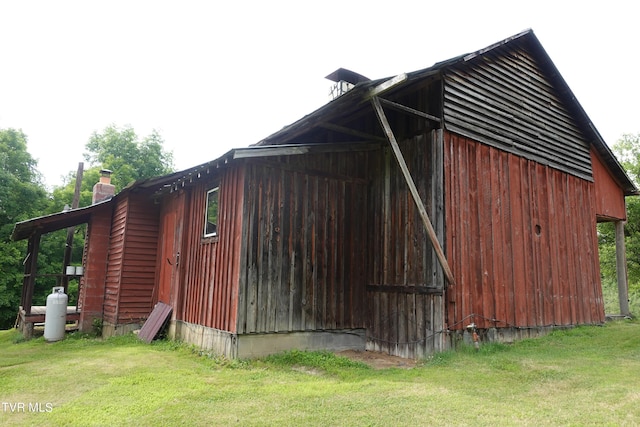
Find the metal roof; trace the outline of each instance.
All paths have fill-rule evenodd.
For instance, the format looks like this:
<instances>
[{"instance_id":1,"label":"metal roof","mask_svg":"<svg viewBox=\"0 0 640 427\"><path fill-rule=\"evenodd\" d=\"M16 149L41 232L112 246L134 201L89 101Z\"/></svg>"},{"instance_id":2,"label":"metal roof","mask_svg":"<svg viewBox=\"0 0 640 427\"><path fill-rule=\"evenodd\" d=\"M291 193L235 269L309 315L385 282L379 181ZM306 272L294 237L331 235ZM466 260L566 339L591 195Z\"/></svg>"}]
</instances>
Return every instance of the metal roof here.
<instances>
[{"instance_id":1,"label":"metal roof","mask_svg":"<svg viewBox=\"0 0 640 427\"><path fill-rule=\"evenodd\" d=\"M491 52L508 51L515 48L526 47L534 54L540 65L556 89L560 98L564 101L569 111L573 114L580 129L601 157L626 195L636 195L640 193L596 128L543 47L531 28L479 50L439 62L430 67L412 72L406 73L407 78L392 89L398 91L421 79L446 72L448 68L470 62ZM369 98L369 91L390 78L359 82L348 92L257 143L256 145L275 145L283 143L290 144L295 143L290 135L298 135L330 121L334 118L346 114L352 113L365 106Z\"/></svg>"},{"instance_id":2,"label":"metal roof","mask_svg":"<svg viewBox=\"0 0 640 427\"><path fill-rule=\"evenodd\" d=\"M603 159L626 195L636 195L640 193L599 133L531 29L519 33L479 50L439 62L430 67L397 76L367 81L365 76L348 92L322 106L316 110L249 147L233 149L216 159L188 169L163 176L133 183L133 187L150 188L156 186L158 191L174 190L213 171L226 167L232 162L240 158L275 155L283 152L267 148L279 146L289 146L292 153L294 146L315 147L328 143L308 140L299 136L319 127L325 126L333 120L366 109L371 109L370 103L371 91L387 82L395 82L390 92L398 91L420 80L445 73L448 68L471 62L487 53L526 47L535 55L544 71L557 89L558 94L575 117L579 127ZM331 143L332 150L339 151L339 144ZM339 70L329 75L336 78ZM362 144L370 144L372 140L368 139ZM381 133L379 140L385 141ZM345 70L343 72L355 73Z\"/></svg>"},{"instance_id":3,"label":"metal roof","mask_svg":"<svg viewBox=\"0 0 640 427\"><path fill-rule=\"evenodd\" d=\"M360 74L344 68L340 68L325 77L327 79L335 82L344 81L354 84L362 82L370 81L370 79Z\"/></svg>"},{"instance_id":4,"label":"metal roof","mask_svg":"<svg viewBox=\"0 0 640 427\"><path fill-rule=\"evenodd\" d=\"M113 197L89 206L56 213L39 217L16 223L11 235L11 239L15 241L26 239L33 235L36 231L43 234L74 226L88 222L92 214L97 210L107 208L110 204Z\"/></svg>"},{"instance_id":5,"label":"metal roof","mask_svg":"<svg viewBox=\"0 0 640 427\"><path fill-rule=\"evenodd\" d=\"M153 189L157 192L172 191L225 167L239 158L301 153L310 150L319 150L321 145L326 145L325 149L339 151L339 144L316 143L296 137L321 126L326 126L334 119L370 107L371 90L387 82L394 82L391 91L398 91L419 80L444 73L451 67L471 62L487 53L526 47L535 55L540 65L556 88L560 97L574 116L579 127L601 157L623 190L625 195L636 195L640 193L600 134L551 60L532 30L528 29L477 51L462 55L437 63L430 67L398 76L368 81L363 75L351 90L291 124L251 146L246 148L233 149L216 159L188 169L163 176L134 182L113 198L91 206L41 217L17 223L14 228L11 239L20 240L28 237L38 229L42 234L86 222L94 210L102 208L126 192L140 188ZM338 78L338 70L328 76ZM370 139L362 143L372 143Z\"/></svg>"}]
</instances>

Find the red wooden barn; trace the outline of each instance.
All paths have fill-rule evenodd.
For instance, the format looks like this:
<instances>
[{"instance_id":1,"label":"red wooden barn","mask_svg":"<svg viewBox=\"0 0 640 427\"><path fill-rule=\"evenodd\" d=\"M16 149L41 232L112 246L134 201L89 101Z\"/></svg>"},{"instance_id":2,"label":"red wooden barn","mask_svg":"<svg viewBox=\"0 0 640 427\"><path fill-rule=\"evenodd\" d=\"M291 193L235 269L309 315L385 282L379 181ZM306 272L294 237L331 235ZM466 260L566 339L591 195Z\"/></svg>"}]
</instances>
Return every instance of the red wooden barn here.
<instances>
[{"instance_id":1,"label":"red wooden barn","mask_svg":"<svg viewBox=\"0 0 640 427\"><path fill-rule=\"evenodd\" d=\"M108 200L87 208L16 224L14 238L31 238L73 222L89 222L80 297L81 327L89 330L94 317L102 320L106 336L140 327L158 301L172 307L169 335L231 357L251 357L288 349L371 349L414 358L447 348L471 323L488 339L507 339L538 334L554 327L602 323L605 319L599 268L596 221L625 221L625 197L638 192L587 116L532 31L526 31L483 49L415 72L373 81L343 68L332 74L338 97L317 110L250 147L232 150L222 157L178 173L135 183Z\"/></svg>"}]
</instances>

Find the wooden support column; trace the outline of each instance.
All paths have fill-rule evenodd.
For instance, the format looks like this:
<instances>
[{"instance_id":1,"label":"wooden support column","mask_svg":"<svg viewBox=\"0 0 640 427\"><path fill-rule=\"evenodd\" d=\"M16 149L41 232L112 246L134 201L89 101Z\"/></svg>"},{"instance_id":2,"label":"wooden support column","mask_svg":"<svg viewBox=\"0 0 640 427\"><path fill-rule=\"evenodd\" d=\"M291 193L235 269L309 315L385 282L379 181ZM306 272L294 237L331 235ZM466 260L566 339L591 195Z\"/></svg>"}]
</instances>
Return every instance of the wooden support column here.
<instances>
[{"instance_id":1,"label":"wooden support column","mask_svg":"<svg viewBox=\"0 0 640 427\"><path fill-rule=\"evenodd\" d=\"M68 289L69 277L66 273L66 267L70 264L73 246L73 239L75 231L75 226L67 228L67 234L65 248L63 257L62 274L62 284L64 289L64 293L68 295ZM80 162L78 167L74 192L74 197L72 203L71 209L77 209L79 206L80 193L83 173L83 162Z\"/></svg>"},{"instance_id":2,"label":"wooden support column","mask_svg":"<svg viewBox=\"0 0 640 427\"><path fill-rule=\"evenodd\" d=\"M616 250L616 267L617 275L618 293L620 310L620 314L626 316L630 316L630 313L628 297L628 286L627 273L626 254L624 232L624 221L616 221L615 224Z\"/></svg>"},{"instance_id":3,"label":"wooden support column","mask_svg":"<svg viewBox=\"0 0 640 427\"><path fill-rule=\"evenodd\" d=\"M27 315L31 313L32 303L35 285L35 280L37 272L37 262L39 250L39 245L41 236L39 232L35 232L29 239L27 252L27 256L24 263L24 273L21 305Z\"/></svg>"},{"instance_id":4,"label":"wooden support column","mask_svg":"<svg viewBox=\"0 0 640 427\"><path fill-rule=\"evenodd\" d=\"M450 285L454 285L455 281L453 275L438 239L417 189L408 169L407 165L381 105L379 98L376 96L372 96L371 101L397 161L403 174L430 240L434 248L437 257L443 269L446 279Z\"/></svg>"}]
</instances>

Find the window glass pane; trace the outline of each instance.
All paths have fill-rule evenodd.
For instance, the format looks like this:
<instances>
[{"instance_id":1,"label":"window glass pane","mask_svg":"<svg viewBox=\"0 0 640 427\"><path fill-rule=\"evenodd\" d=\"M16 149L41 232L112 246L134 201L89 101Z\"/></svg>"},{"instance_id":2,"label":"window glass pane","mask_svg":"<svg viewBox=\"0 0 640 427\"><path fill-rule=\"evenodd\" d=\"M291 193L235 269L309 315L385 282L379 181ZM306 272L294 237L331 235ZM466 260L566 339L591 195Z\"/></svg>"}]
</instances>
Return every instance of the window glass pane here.
<instances>
[{"instance_id":1,"label":"window glass pane","mask_svg":"<svg viewBox=\"0 0 640 427\"><path fill-rule=\"evenodd\" d=\"M205 231L205 236L217 235L218 217L218 203L219 187L215 188L207 192L206 216Z\"/></svg>"}]
</instances>

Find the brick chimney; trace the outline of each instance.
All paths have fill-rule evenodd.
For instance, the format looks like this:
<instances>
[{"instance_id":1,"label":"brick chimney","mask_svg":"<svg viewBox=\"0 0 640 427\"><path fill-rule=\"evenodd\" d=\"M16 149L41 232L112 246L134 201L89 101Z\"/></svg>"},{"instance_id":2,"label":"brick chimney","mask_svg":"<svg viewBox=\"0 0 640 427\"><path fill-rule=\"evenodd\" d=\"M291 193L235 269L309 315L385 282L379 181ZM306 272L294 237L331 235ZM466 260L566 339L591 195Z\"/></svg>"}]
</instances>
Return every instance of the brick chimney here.
<instances>
[{"instance_id":1,"label":"brick chimney","mask_svg":"<svg viewBox=\"0 0 640 427\"><path fill-rule=\"evenodd\" d=\"M115 186L111 184L111 178L110 178L112 171L103 168L100 172L101 176L99 182L94 185L93 190L92 204L102 201L114 196L115 192Z\"/></svg>"}]
</instances>

